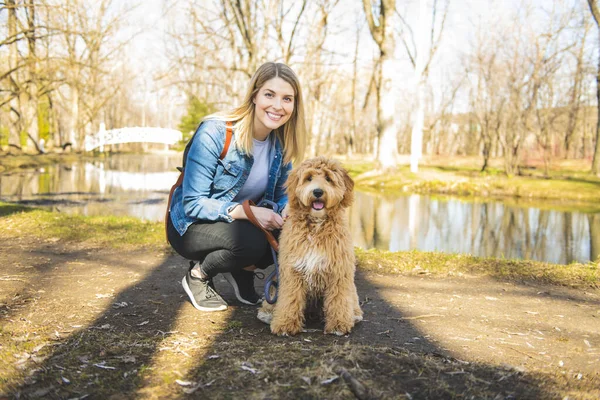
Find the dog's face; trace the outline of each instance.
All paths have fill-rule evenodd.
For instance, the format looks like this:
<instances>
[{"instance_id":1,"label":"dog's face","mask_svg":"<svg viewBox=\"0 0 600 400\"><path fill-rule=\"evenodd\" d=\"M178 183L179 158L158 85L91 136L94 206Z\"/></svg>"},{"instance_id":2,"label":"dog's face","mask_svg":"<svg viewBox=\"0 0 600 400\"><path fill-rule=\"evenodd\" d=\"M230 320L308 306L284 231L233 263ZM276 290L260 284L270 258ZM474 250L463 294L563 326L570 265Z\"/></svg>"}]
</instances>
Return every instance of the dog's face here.
<instances>
[{"instance_id":1,"label":"dog's face","mask_svg":"<svg viewBox=\"0 0 600 400\"><path fill-rule=\"evenodd\" d=\"M340 162L322 157L317 157L303 162L291 172L287 182L287 193L291 210L302 210L307 211L314 217L323 218L332 210L341 207L349 207L353 200L353 189L354 183L345 169L341 168Z\"/></svg>"}]
</instances>

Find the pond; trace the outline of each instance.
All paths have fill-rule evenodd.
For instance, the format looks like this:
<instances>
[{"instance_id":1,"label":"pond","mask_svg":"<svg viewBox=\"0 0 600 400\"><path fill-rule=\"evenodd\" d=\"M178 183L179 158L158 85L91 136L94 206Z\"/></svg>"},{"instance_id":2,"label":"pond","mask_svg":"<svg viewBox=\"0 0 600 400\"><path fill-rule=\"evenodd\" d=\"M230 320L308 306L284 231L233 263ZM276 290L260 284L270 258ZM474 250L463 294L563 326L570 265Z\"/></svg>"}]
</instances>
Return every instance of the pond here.
<instances>
[{"instance_id":1,"label":"pond","mask_svg":"<svg viewBox=\"0 0 600 400\"><path fill-rule=\"evenodd\" d=\"M600 251L600 215L514 206L496 202L470 202L458 199L416 195L380 196L357 191L354 205L349 212L354 245L364 248L375 248L396 251L411 249L472 254L477 256L536 260L562 264L596 260ZM115 155L106 160L84 161L54 165L35 170L23 170L0 176L0 200L46 207L71 214L133 216L144 220L159 221L163 220L168 191L178 175L176 168L180 163L181 155Z\"/></svg>"}]
</instances>

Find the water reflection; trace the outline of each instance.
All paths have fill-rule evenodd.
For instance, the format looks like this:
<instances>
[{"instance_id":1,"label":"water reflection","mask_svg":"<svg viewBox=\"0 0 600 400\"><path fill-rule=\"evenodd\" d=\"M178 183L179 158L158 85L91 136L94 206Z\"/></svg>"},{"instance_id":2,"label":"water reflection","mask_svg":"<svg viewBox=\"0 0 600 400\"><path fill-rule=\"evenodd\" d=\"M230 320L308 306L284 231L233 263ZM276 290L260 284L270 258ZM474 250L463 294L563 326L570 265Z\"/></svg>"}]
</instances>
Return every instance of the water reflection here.
<instances>
[{"instance_id":1,"label":"water reflection","mask_svg":"<svg viewBox=\"0 0 600 400\"><path fill-rule=\"evenodd\" d=\"M181 156L153 155L117 155L105 160L98 160L91 162L77 162L49 166L39 170L26 170L0 176L0 200L50 207L73 214L90 215L129 215L145 220L158 221L164 216L166 194L178 175L176 168L181 163Z\"/></svg>"},{"instance_id":2,"label":"water reflection","mask_svg":"<svg viewBox=\"0 0 600 400\"><path fill-rule=\"evenodd\" d=\"M413 249L459 253L469 253L473 255L540 260L563 264L575 261L585 262L597 259L600 253L600 214L573 213L514 207L495 202L476 203L414 195L388 198L357 192L354 206L350 210L354 244L360 247L385 249L395 251ZM178 175L176 168L181 162L181 155L118 155L102 161L82 162L51 166L41 170L21 171L0 176L0 200L49 207L65 212L86 215L127 215L146 220L160 221L164 216L168 191Z\"/></svg>"},{"instance_id":3,"label":"water reflection","mask_svg":"<svg viewBox=\"0 0 600 400\"><path fill-rule=\"evenodd\" d=\"M355 245L364 248L376 248L394 251L416 249L427 251L437 251L509 258L528 259L564 264L576 261L585 262L598 259L600 248L600 216L573 212L550 211L533 208L521 208L497 202L483 203L474 203L451 199L438 199L426 196L411 195L390 199L356 192L356 200L351 212L350 220Z\"/></svg>"}]
</instances>

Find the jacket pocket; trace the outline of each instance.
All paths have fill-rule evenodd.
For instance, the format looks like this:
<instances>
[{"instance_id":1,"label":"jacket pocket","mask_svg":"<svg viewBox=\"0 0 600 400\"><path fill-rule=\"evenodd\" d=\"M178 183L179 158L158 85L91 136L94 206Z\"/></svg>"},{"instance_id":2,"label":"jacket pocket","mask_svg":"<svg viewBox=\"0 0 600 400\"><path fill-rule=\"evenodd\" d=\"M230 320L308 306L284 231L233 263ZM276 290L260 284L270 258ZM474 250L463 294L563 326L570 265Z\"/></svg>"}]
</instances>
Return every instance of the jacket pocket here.
<instances>
[{"instance_id":1,"label":"jacket pocket","mask_svg":"<svg viewBox=\"0 0 600 400\"><path fill-rule=\"evenodd\" d=\"M218 160L218 163L213 186L216 190L222 191L229 190L234 187L239 180L242 174L242 168L238 165L229 161Z\"/></svg>"}]
</instances>

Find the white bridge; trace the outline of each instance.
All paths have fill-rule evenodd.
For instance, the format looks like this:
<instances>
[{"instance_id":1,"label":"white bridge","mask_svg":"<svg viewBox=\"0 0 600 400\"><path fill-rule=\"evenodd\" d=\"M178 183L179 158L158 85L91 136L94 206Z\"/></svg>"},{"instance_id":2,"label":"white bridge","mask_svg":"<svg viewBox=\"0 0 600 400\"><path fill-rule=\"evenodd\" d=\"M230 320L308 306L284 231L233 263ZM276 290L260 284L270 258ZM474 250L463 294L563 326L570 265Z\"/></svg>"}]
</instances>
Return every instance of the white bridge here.
<instances>
[{"instance_id":1,"label":"white bridge","mask_svg":"<svg viewBox=\"0 0 600 400\"><path fill-rule=\"evenodd\" d=\"M168 145L172 145L182 140L182 133L174 129L150 127L132 127L109 130L105 130L105 126L102 122L99 132L94 135L86 136L84 143L85 151L90 151L98 147L101 151L105 150L102 148L106 145L124 143L140 142L153 143L160 143Z\"/></svg>"}]
</instances>

